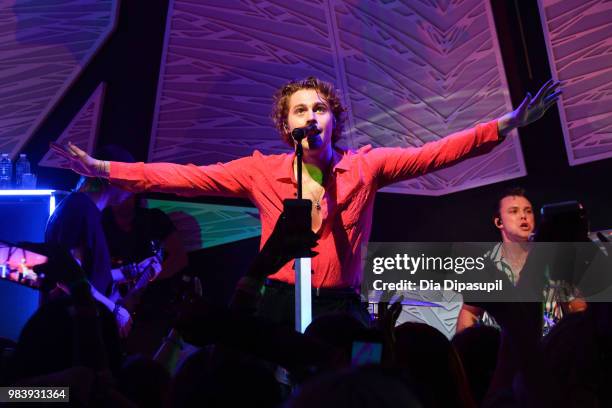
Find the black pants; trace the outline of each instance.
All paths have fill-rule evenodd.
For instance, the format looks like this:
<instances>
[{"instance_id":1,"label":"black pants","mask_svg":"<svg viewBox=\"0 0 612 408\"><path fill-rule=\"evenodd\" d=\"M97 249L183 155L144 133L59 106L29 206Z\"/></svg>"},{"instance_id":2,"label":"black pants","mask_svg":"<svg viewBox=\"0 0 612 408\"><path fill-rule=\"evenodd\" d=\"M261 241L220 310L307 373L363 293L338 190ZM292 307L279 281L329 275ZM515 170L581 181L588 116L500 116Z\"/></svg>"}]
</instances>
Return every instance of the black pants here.
<instances>
[{"instance_id":1,"label":"black pants","mask_svg":"<svg viewBox=\"0 0 612 408\"><path fill-rule=\"evenodd\" d=\"M339 312L344 312L349 314L361 322L367 327L370 327L370 316L368 312L366 303L361 302L361 297L356 293L346 290L322 289L319 291L313 288L312 295L312 311L313 319L319 316L330 313ZM266 282L263 295L259 305L257 315L264 317L276 323L286 325L293 328L295 325L295 286L281 282L271 280Z\"/></svg>"}]
</instances>

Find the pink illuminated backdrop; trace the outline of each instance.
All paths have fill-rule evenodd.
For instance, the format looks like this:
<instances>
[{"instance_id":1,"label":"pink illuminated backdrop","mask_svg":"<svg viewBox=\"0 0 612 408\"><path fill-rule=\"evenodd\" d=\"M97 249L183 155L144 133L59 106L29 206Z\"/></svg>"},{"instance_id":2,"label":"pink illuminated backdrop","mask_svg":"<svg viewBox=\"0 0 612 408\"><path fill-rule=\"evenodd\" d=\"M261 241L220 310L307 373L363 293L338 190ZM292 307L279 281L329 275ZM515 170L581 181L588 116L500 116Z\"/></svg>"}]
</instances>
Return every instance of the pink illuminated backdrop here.
<instances>
[{"instance_id":1,"label":"pink illuminated backdrop","mask_svg":"<svg viewBox=\"0 0 612 408\"><path fill-rule=\"evenodd\" d=\"M67 0L46 2L2 1L0 8L0 47L2 57L0 64L0 151L15 155L19 152L87 63L114 29L118 0Z\"/></svg>"},{"instance_id":2,"label":"pink illuminated backdrop","mask_svg":"<svg viewBox=\"0 0 612 408\"><path fill-rule=\"evenodd\" d=\"M352 149L367 144L378 146L417 146L497 116L511 109L501 57L489 2L484 0L411 2L389 1L253 1L202 2L185 0L174 0L171 5L149 160L204 164L234 159L249 154L256 148L268 154L286 151L268 119L273 91L287 80L315 75L332 81L345 91L344 99L349 109L348 128L343 143ZM453 167L389 187L390 192L439 195L526 175L518 138L512 137L486 156L471 159Z\"/></svg>"},{"instance_id":3,"label":"pink illuminated backdrop","mask_svg":"<svg viewBox=\"0 0 612 408\"><path fill-rule=\"evenodd\" d=\"M101 83L92 94L87 101L55 142L66 145L69 141L79 146L87 152L91 154L95 148L104 95L105 84ZM49 167L61 167L62 159L58 155L49 150L38 165Z\"/></svg>"},{"instance_id":4,"label":"pink illuminated backdrop","mask_svg":"<svg viewBox=\"0 0 612 408\"><path fill-rule=\"evenodd\" d=\"M555 77L563 82L563 94L559 106L567 153L570 165L576 165L612 157L612 92L609 87L612 82L612 38L610 34L612 25L612 2L600 0L539 0L540 11L551 68Z\"/></svg>"}]
</instances>

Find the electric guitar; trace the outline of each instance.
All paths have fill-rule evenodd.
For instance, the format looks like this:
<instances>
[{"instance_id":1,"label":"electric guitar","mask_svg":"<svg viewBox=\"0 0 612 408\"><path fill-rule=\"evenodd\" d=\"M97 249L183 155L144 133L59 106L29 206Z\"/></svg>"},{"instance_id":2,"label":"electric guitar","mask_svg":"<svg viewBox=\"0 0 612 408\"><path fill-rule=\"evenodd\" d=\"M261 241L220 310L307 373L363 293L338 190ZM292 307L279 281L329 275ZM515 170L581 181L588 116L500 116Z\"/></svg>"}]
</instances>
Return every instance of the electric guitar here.
<instances>
[{"instance_id":1,"label":"electric guitar","mask_svg":"<svg viewBox=\"0 0 612 408\"><path fill-rule=\"evenodd\" d=\"M113 282L110 291L108 298L112 301L121 305L132 314L140 301L140 296L149 283L161 272L161 267L163 259L163 250L156 241L152 241L152 247L153 255L144 259L137 263L125 263L118 267L125 279Z\"/></svg>"}]
</instances>

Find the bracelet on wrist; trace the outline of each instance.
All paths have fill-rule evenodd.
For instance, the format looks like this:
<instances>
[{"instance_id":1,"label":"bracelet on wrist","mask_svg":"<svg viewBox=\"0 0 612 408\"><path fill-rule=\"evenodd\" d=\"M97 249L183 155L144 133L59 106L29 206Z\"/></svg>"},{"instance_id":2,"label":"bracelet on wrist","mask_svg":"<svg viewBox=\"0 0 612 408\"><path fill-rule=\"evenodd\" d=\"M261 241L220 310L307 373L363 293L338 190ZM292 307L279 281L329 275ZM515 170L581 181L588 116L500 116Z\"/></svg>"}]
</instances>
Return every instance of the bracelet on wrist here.
<instances>
[{"instance_id":1,"label":"bracelet on wrist","mask_svg":"<svg viewBox=\"0 0 612 408\"><path fill-rule=\"evenodd\" d=\"M97 160L95 164L96 176L105 178L109 176L109 170L110 166L108 161Z\"/></svg>"}]
</instances>

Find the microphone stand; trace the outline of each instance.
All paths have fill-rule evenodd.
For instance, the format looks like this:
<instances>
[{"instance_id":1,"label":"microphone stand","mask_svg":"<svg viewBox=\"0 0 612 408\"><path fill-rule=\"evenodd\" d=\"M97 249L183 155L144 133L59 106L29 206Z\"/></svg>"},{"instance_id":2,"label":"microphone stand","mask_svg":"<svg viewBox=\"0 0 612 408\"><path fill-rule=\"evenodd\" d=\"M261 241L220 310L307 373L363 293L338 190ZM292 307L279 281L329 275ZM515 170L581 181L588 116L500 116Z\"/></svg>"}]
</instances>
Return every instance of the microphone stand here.
<instances>
[{"instance_id":1,"label":"microphone stand","mask_svg":"<svg viewBox=\"0 0 612 408\"><path fill-rule=\"evenodd\" d=\"M295 330L301 333L305 333L306 327L312 322L312 306L311 271L311 257L301 257L295 259ZM297 199L302 201L302 174L303 148L300 140L296 145L295 151L297 163Z\"/></svg>"}]
</instances>

